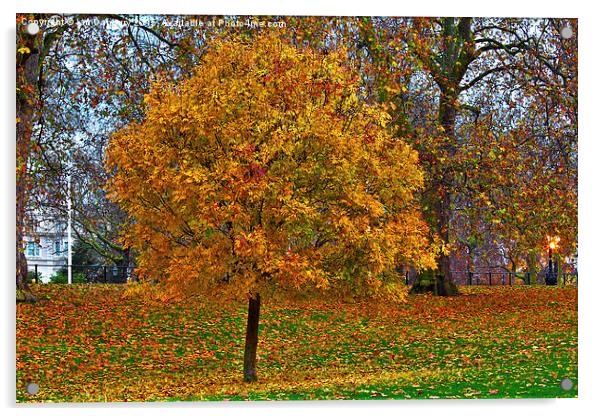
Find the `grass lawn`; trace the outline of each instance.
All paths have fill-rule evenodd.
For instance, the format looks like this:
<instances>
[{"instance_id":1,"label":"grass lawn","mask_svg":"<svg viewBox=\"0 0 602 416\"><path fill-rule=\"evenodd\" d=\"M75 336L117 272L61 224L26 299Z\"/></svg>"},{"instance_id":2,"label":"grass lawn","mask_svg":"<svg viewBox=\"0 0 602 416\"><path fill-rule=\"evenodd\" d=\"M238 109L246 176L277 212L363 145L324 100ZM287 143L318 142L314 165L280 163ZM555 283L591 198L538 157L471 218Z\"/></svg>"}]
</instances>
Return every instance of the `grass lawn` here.
<instances>
[{"instance_id":1,"label":"grass lawn","mask_svg":"<svg viewBox=\"0 0 602 416\"><path fill-rule=\"evenodd\" d=\"M258 355L258 383L242 383L242 360L247 305L206 303L148 304L137 298L123 296L124 287L119 285L34 285L35 294L45 299L33 305L17 304L16 374L17 402L56 401L60 402L105 401L376 399L571 397L577 396L577 289L541 287L462 287L463 296L440 298L424 295L410 296L404 305L345 304L310 301L282 304L262 303ZM572 390L563 391L559 383L567 376L576 384ZM41 387L37 395L27 395L26 385L33 381Z\"/></svg>"}]
</instances>

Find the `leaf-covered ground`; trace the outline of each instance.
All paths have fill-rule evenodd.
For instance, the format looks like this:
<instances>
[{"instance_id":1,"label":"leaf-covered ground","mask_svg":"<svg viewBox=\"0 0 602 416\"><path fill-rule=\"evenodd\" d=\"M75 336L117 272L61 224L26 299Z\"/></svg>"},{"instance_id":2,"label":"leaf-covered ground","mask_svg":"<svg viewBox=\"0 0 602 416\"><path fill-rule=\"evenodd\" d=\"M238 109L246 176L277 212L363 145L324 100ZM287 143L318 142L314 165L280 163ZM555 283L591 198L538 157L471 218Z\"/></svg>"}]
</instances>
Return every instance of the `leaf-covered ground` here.
<instances>
[{"instance_id":1,"label":"leaf-covered ground","mask_svg":"<svg viewBox=\"0 0 602 416\"><path fill-rule=\"evenodd\" d=\"M436 398L569 397L577 396L577 289L540 287L462 287L463 296L440 298L425 295L411 296L405 305L331 304L314 301L280 304L262 303L258 368L259 383L242 383L242 356L247 308L241 304L204 304L200 300L192 304L150 304L133 297L122 297L124 286L44 285L35 287L36 293L45 299L33 305L17 304L16 377L17 401L127 401L311 399L413 399ZM576 383L573 389L564 392L559 386L565 377ZM32 381L40 386L38 395L27 395L26 387Z\"/></svg>"}]
</instances>

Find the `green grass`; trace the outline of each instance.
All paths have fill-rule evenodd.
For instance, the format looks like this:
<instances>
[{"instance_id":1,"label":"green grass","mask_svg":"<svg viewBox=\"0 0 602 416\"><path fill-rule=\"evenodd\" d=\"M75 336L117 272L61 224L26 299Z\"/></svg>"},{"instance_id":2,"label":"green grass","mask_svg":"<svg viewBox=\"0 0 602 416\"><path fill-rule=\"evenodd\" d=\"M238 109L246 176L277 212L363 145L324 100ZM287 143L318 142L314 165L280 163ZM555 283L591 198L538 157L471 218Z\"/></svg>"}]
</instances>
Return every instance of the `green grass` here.
<instances>
[{"instance_id":1,"label":"green grass","mask_svg":"<svg viewBox=\"0 0 602 416\"><path fill-rule=\"evenodd\" d=\"M37 294L47 299L32 305L17 304L17 401L121 401L377 399L577 397L577 292L576 288L524 287L462 287L463 296L443 298L422 295L409 297L404 305L313 301L277 303L264 302L261 313L258 370L259 382L250 384L242 382L242 357L247 305L206 302L197 297L194 302L170 304L146 303L135 297L123 297L123 286L48 285L35 287ZM35 382L41 386L38 395L27 395L25 389L28 382ZM568 392L559 387L564 377L573 380L575 387Z\"/></svg>"}]
</instances>

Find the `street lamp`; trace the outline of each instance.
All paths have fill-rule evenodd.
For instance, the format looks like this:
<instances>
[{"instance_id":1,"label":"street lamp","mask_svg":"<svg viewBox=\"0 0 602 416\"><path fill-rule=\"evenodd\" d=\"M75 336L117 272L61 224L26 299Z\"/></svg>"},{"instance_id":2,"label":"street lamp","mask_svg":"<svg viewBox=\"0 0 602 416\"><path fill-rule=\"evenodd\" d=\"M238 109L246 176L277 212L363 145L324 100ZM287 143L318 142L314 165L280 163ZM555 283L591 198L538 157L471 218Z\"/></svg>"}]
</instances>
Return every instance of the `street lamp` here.
<instances>
[{"instance_id":1,"label":"street lamp","mask_svg":"<svg viewBox=\"0 0 602 416\"><path fill-rule=\"evenodd\" d=\"M557 285L558 266L553 261L552 257L553 251L559 247L560 237L557 236L553 237L547 236L548 246L548 270L546 274L546 280L545 278L546 285Z\"/></svg>"}]
</instances>

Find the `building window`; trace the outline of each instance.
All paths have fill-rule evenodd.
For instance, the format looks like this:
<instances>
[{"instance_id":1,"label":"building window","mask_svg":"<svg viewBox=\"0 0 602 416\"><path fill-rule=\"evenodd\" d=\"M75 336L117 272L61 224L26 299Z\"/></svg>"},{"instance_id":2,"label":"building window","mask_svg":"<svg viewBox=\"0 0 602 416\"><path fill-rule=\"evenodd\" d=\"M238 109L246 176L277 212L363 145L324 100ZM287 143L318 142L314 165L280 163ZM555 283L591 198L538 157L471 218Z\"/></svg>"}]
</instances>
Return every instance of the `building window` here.
<instances>
[{"instance_id":1,"label":"building window","mask_svg":"<svg viewBox=\"0 0 602 416\"><path fill-rule=\"evenodd\" d=\"M39 245L34 242L28 242L27 247L27 256L31 257L35 257L39 256Z\"/></svg>"},{"instance_id":2,"label":"building window","mask_svg":"<svg viewBox=\"0 0 602 416\"><path fill-rule=\"evenodd\" d=\"M60 256L61 254L61 246L60 241L55 241L54 246L55 256Z\"/></svg>"},{"instance_id":3,"label":"building window","mask_svg":"<svg viewBox=\"0 0 602 416\"><path fill-rule=\"evenodd\" d=\"M34 254L34 244L33 242L29 242L28 244L27 242L27 255L29 256L33 256Z\"/></svg>"},{"instance_id":4,"label":"building window","mask_svg":"<svg viewBox=\"0 0 602 416\"><path fill-rule=\"evenodd\" d=\"M58 234L61 234L65 231L66 227L65 223L63 222L58 221L54 223L54 232Z\"/></svg>"},{"instance_id":5,"label":"building window","mask_svg":"<svg viewBox=\"0 0 602 416\"><path fill-rule=\"evenodd\" d=\"M64 242L64 253L68 253L68 242Z\"/></svg>"}]
</instances>

